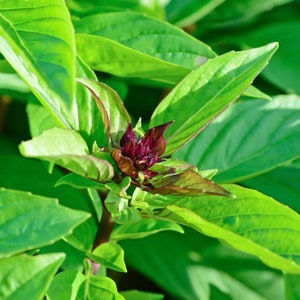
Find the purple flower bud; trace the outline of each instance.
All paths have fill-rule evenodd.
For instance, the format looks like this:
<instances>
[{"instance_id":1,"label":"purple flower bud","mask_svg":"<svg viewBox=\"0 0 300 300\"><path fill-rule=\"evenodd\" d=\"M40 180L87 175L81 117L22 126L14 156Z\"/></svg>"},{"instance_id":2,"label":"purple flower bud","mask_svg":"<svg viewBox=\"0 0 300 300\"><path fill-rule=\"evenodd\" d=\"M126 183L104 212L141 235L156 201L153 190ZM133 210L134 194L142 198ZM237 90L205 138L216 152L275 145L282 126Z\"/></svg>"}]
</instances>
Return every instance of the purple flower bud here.
<instances>
[{"instance_id":1,"label":"purple flower bud","mask_svg":"<svg viewBox=\"0 0 300 300\"><path fill-rule=\"evenodd\" d=\"M173 121L149 129L142 138L138 138L132 128L131 122L128 126L126 131L120 141L120 149L113 150L111 154L121 172L125 175L130 177L135 181L139 176L140 172L146 180L158 174L148 169L152 166L163 159L161 157L166 149L166 143L164 137L164 133L167 128Z\"/></svg>"}]
</instances>

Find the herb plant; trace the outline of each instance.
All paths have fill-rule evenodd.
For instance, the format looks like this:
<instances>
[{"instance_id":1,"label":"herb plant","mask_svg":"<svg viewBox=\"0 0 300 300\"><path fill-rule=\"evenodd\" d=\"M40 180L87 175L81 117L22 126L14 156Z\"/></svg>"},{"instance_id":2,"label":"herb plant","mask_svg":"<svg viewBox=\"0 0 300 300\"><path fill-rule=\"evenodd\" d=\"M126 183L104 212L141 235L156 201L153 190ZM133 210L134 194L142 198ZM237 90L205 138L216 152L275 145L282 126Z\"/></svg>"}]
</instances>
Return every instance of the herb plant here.
<instances>
[{"instance_id":1,"label":"herb plant","mask_svg":"<svg viewBox=\"0 0 300 300\"><path fill-rule=\"evenodd\" d=\"M300 250L299 177L300 108L298 74L300 44L293 34L299 32L300 24L292 12L300 7L297 1L218 1L150 1L6 0L0 2L1 99L2 129L0 167L0 299L73 299L164 299L212 299L299 299ZM132 284L125 274L128 266L157 285L155 289ZM25 108L28 120L13 118ZM289 23L283 16L289 16Z\"/></svg>"}]
</instances>

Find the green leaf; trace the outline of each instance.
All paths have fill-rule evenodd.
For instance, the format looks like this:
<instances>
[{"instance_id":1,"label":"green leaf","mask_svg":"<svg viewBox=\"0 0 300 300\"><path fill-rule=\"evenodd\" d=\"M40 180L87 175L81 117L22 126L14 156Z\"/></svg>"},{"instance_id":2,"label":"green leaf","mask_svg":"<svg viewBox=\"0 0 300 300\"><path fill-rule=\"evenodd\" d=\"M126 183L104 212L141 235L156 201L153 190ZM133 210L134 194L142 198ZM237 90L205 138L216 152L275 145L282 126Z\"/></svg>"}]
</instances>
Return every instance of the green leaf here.
<instances>
[{"instance_id":1,"label":"green leaf","mask_svg":"<svg viewBox=\"0 0 300 300\"><path fill-rule=\"evenodd\" d=\"M300 201L299 203L300 188L298 179L300 172L300 166L292 164L281 166L271 171L244 181L241 184L246 187L258 190L263 193L274 198L284 204L295 210L300 214Z\"/></svg>"},{"instance_id":2,"label":"green leaf","mask_svg":"<svg viewBox=\"0 0 300 300\"><path fill-rule=\"evenodd\" d=\"M151 218L143 218L138 221L134 223L130 224L122 224L114 228L111 234L110 239L114 241L125 239L136 239L143 238L149 235L155 234L162 231L169 230L178 232L183 233L182 227L176 223L163 220Z\"/></svg>"},{"instance_id":3,"label":"green leaf","mask_svg":"<svg viewBox=\"0 0 300 300\"><path fill-rule=\"evenodd\" d=\"M127 47L110 39L89 34L78 33L76 36L76 47L81 56L85 58L86 61L92 69L112 74L118 76L133 78L139 78L146 79L170 85L174 85L189 73L187 69L148 55L139 52L133 49ZM99 48L103 51L94 51ZM85 46L89 43L89 47Z\"/></svg>"},{"instance_id":4,"label":"green leaf","mask_svg":"<svg viewBox=\"0 0 300 300\"><path fill-rule=\"evenodd\" d=\"M105 185L101 183L86 178L74 173L70 173L70 174L64 176L59 179L55 184L55 186L65 185L69 185L75 188L80 189L88 189L86 188L97 189L101 190L105 189Z\"/></svg>"},{"instance_id":5,"label":"green leaf","mask_svg":"<svg viewBox=\"0 0 300 300\"><path fill-rule=\"evenodd\" d=\"M168 206L157 216L186 225L208 236L220 239L235 249L254 255L261 259L266 265L284 272L294 274L300 274L300 233L299 229L300 222L300 218L298 214L287 207L260 193L255 191L236 186L226 186L226 188L237 196L237 198L228 198L220 196L204 196L197 199L193 198L185 197Z\"/></svg>"},{"instance_id":6,"label":"green leaf","mask_svg":"<svg viewBox=\"0 0 300 300\"><path fill-rule=\"evenodd\" d=\"M298 78L298 71L300 67L300 61L297 54L300 50L300 44L298 38L298 33L300 30L300 21L290 21L286 20L283 22L273 22L270 24L265 25L252 31L234 39L234 41L248 47L254 47L267 42L278 41L280 46L277 52L272 59L272 63L262 72L262 76L275 85L288 93L295 93L299 94L300 90Z\"/></svg>"},{"instance_id":7,"label":"green leaf","mask_svg":"<svg viewBox=\"0 0 300 300\"><path fill-rule=\"evenodd\" d=\"M300 276L298 275L284 274L285 286L285 299L288 300L296 300L300 298Z\"/></svg>"},{"instance_id":8,"label":"green leaf","mask_svg":"<svg viewBox=\"0 0 300 300\"><path fill-rule=\"evenodd\" d=\"M80 287L86 279L86 276L81 273L81 272L74 270L68 270L59 273L55 276L47 293L48 300L60 300L64 299L73 300L79 299L78 295Z\"/></svg>"},{"instance_id":9,"label":"green leaf","mask_svg":"<svg viewBox=\"0 0 300 300\"><path fill-rule=\"evenodd\" d=\"M284 291L283 280L281 272L273 270L264 265L254 256L239 252L220 243L215 239L207 237L189 228L185 228L185 234L179 234L176 232L163 232L138 240L125 240L120 242L126 254L126 261L131 268L148 278L168 294L170 299L227 299L264 300L269 299L276 300L280 300L284 299ZM215 295L218 291L221 295Z\"/></svg>"},{"instance_id":10,"label":"green leaf","mask_svg":"<svg viewBox=\"0 0 300 300\"><path fill-rule=\"evenodd\" d=\"M1 4L0 15L0 50L3 55L28 85L32 91L42 103L50 112L55 119L58 125L68 128L78 129L77 125L78 121L73 113L73 102L75 86L75 45L72 24L69 15L69 13L63 0L55 0L27 1L18 0L14 1L6 1Z\"/></svg>"},{"instance_id":11,"label":"green leaf","mask_svg":"<svg viewBox=\"0 0 300 300\"><path fill-rule=\"evenodd\" d=\"M139 189L141 188L136 188L132 196L131 205L133 206L140 207L144 207L148 208L150 206L151 210L163 208L170 204L174 203L177 199L178 200L177 196L173 196L167 195L166 196L159 194L152 194L143 190Z\"/></svg>"},{"instance_id":12,"label":"green leaf","mask_svg":"<svg viewBox=\"0 0 300 300\"><path fill-rule=\"evenodd\" d=\"M43 134L31 140L23 142L20 144L19 148L23 156L37 158L54 163L80 175L99 181L105 181L113 177L113 167L106 161L88 154L88 149L86 144L82 137L77 132L66 129L54 128L44 132Z\"/></svg>"},{"instance_id":13,"label":"green leaf","mask_svg":"<svg viewBox=\"0 0 300 300\"><path fill-rule=\"evenodd\" d=\"M129 206L128 199L119 196L113 192L110 192L106 198L105 201L105 205L107 209L111 214L114 221L115 222L121 224L128 223L132 223L136 222L141 219L141 215L137 209Z\"/></svg>"},{"instance_id":14,"label":"green leaf","mask_svg":"<svg viewBox=\"0 0 300 300\"><path fill-rule=\"evenodd\" d=\"M212 11L225 0L210 0L200 1L190 0L186 1L176 0L170 0L165 8L166 13L166 17L168 21L175 24L180 27L190 26L194 24L203 17Z\"/></svg>"},{"instance_id":15,"label":"green leaf","mask_svg":"<svg viewBox=\"0 0 300 300\"><path fill-rule=\"evenodd\" d=\"M82 244L81 248L88 249L93 245L94 240L98 227L98 221L96 215L91 207L93 206L89 196L83 191L78 190L66 185L53 188L56 181L64 175L65 175L61 169L54 167L51 174L48 172L44 162L39 160L26 158L22 157L15 148L16 146L14 143L14 151L18 152L15 154L4 154L0 155L0 163L1 167L0 178L1 185L9 189L15 189L27 191L30 191L34 194L59 199L61 205L77 210L82 210L92 214L92 216L84 222L75 228L71 236L75 236ZM72 263L77 260L81 264L83 259L82 257L78 260L71 246L61 247L56 246L46 246L48 253L57 251L68 253L63 265ZM0 148L3 152L5 148L1 138L0 141ZM60 240L59 245L66 243Z\"/></svg>"},{"instance_id":16,"label":"green leaf","mask_svg":"<svg viewBox=\"0 0 300 300\"><path fill-rule=\"evenodd\" d=\"M102 244L95 249L94 249L92 253L87 253L87 256L96 262L107 268L114 270L118 272L127 272L126 266L124 260L124 252L120 245L117 244L113 242L107 242Z\"/></svg>"},{"instance_id":17,"label":"green leaf","mask_svg":"<svg viewBox=\"0 0 300 300\"><path fill-rule=\"evenodd\" d=\"M88 291L88 300L101 299L122 300L126 300L118 293L117 288L115 282L111 279L107 277L96 277L92 276L90 279Z\"/></svg>"},{"instance_id":18,"label":"green leaf","mask_svg":"<svg viewBox=\"0 0 300 300\"><path fill-rule=\"evenodd\" d=\"M118 183L112 182L106 183L106 185L105 186L110 190L121 197L128 198L129 200L130 196L128 196L126 192L128 188L129 188L131 184L131 180L130 177L126 176L121 180L122 181Z\"/></svg>"},{"instance_id":19,"label":"green leaf","mask_svg":"<svg viewBox=\"0 0 300 300\"><path fill-rule=\"evenodd\" d=\"M128 291L122 291L121 294L126 300L141 300L139 299L148 300L160 300L164 299L164 295L156 293L146 292L135 290L130 290Z\"/></svg>"},{"instance_id":20,"label":"green leaf","mask_svg":"<svg viewBox=\"0 0 300 300\"><path fill-rule=\"evenodd\" d=\"M33 195L29 193L3 189L0 189L0 201L2 219L0 223L0 232L1 236L0 241L0 257L4 257L53 243L64 236L71 233L74 228L91 216L89 214L82 211L73 210L63 206L59 205L56 199Z\"/></svg>"},{"instance_id":21,"label":"green leaf","mask_svg":"<svg viewBox=\"0 0 300 300\"><path fill-rule=\"evenodd\" d=\"M219 6L210 13L207 17L203 19L203 25L212 24L216 28L223 28L227 26L229 27L234 25L237 26L244 22L247 22L261 13L270 11L273 8L293 1L291 0L264 0L266 1L247 0L243 1L242 6L240 0L227 0Z\"/></svg>"},{"instance_id":22,"label":"green leaf","mask_svg":"<svg viewBox=\"0 0 300 300\"><path fill-rule=\"evenodd\" d=\"M87 87L92 94L94 96L103 120L104 124L107 141L111 141L118 144L120 139L124 133L127 127L130 122L130 117L121 100L117 93L111 88L105 84L88 79L84 78L77 79L77 81Z\"/></svg>"},{"instance_id":23,"label":"green leaf","mask_svg":"<svg viewBox=\"0 0 300 300\"><path fill-rule=\"evenodd\" d=\"M187 74L191 70L202 64L209 58L215 57L215 54L210 47L189 35L178 28L167 23L144 15L131 12L118 12L114 13L98 14L81 19L75 22L76 33L76 43L78 51L93 68L120 76L144 78L168 83L175 84ZM94 52L94 48L101 48L101 51ZM164 43L160 43L163 38ZM84 46L88 43L89 47Z\"/></svg>"},{"instance_id":24,"label":"green leaf","mask_svg":"<svg viewBox=\"0 0 300 300\"><path fill-rule=\"evenodd\" d=\"M1 90L5 89L6 90L10 90L13 92L28 93L29 91L28 87L26 85L23 80L21 80L19 76L15 73L7 73L3 72L2 68L0 66L0 73L1 71L0 78L0 88Z\"/></svg>"},{"instance_id":25,"label":"green leaf","mask_svg":"<svg viewBox=\"0 0 300 300\"><path fill-rule=\"evenodd\" d=\"M30 131L31 137L35 137L40 135L45 131L57 126L56 125L55 121L52 117L48 110L40 104L35 102L29 102L26 107L26 110L29 122Z\"/></svg>"},{"instance_id":26,"label":"green leaf","mask_svg":"<svg viewBox=\"0 0 300 300\"><path fill-rule=\"evenodd\" d=\"M58 253L56 254L41 255L35 256L21 255L3 259L0 260L0 295L1 299L6 300L12 299L15 300L21 300L28 299L37 300L42 299L50 284L52 278L64 260L64 254Z\"/></svg>"},{"instance_id":27,"label":"green leaf","mask_svg":"<svg viewBox=\"0 0 300 300\"><path fill-rule=\"evenodd\" d=\"M164 155L169 155L185 144L202 130L219 114L240 96L258 74L266 65L278 46L276 42L259 48L246 51L228 53L210 60L204 65L193 71L180 82L164 99L158 106L151 117L150 127L157 125L162 124L171 120L175 120L166 133L167 148Z\"/></svg>"},{"instance_id":28,"label":"green leaf","mask_svg":"<svg viewBox=\"0 0 300 300\"><path fill-rule=\"evenodd\" d=\"M300 136L299 132L300 128L299 120L300 98L295 95L275 96L272 101L267 102L263 100L252 100L236 103L210 125L198 136L175 155L180 159L186 160L190 163L205 169L218 168L218 174L213 178L217 182L237 182L257 175L261 173L266 172L292 159L299 157L300 153L297 146L300 142Z\"/></svg>"},{"instance_id":29,"label":"green leaf","mask_svg":"<svg viewBox=\"0 0 300 300\"><path fill-rule=\"evenodd\" d=\"M156 0L152 1L146 1L142 2L138 0L113 0L101 2L96 2L93 0L86 0L83 5L80 0L68 0L67 4L72 14L75 14L77 16L85 16L90 15L101 12L112 12L128 10L139 12L145 14L162 19L164 18L164 13L160 3Z\"/></svg>"},{"instance_id":30,"label":"green leaf","mask_svg":"<svg viewBox=\"0 0 300 300\"><path fill-rule=\"evenodd\" d=\"M96 103L94 98L88 90L77 81L76 82L76 94L74 106L75 107L74 112L76 112L78 121L78 130L81 135L86 141L90 149L95 142L100 145L105 145L105 138L104 125ZM76 73L76 77L85 78L91 78L88 80L96 80L97 78L95 74L85 63L82 59L77 56L76 65L77 66Z\"/></svg>"},{"instance_id":31,"label":"green leaf","mask_svg":"<svg viewBox=\"0 0 300 300\"><path fill-rule=\"evenodd\" d=\"M268 95L264 93L252 85L250 85L245 91L242 96L259 99L271 100L272 98Z\"/></svg>"}]
</instances>

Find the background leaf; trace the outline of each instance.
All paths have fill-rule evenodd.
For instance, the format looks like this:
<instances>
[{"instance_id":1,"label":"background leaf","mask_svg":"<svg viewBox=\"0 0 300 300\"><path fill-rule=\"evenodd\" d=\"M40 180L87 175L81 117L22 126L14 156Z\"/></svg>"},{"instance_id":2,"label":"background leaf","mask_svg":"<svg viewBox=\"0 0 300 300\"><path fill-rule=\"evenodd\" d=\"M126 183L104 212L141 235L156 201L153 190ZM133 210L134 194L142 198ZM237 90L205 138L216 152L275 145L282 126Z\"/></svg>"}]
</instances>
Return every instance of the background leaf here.
<instances>
[{"instance_id":1,"label":"background leaf","mask_svg":"<svg viewBox=\"0 0 300 300\"><path fill-rule=\"evenodd\" d=\"M277 48L277 44L270 44L263 47L242 52L231 52L221 56L212 59L202 66L192 72L179 83L164 99L158 106L151 117L150 127L157 125L162 124L171 120L176 120L168 129L165 134L167 145L165 155L169 155L190 140L230 104L238 98L251 82L266 65Z\"/></svg>"},{"instance_id":2,"label":"background leaf","mask_svg":"<svg viewBox=\"0 0 300 300\"><path fill-rule=\"evenodd\" d=\"M159 216L188 226L204 234L221 240L234 248L247 253L255 255L261 259L266 265L292 274L300 274L300 269L299 250L300 246L299 231L299 225L300 219L298 214L292 210L268 197L255 191L246 189L234 185L224 187L235 194L237 198L228 198L220 196L204 196L197 199L185 197L166 207L159 215Z\"/></svg>"},{"instance_id":3,"label":"background leaf","mask_svg":"<svg viewBox=\"0 0 300 300\"><path fill-rule=\"evenodd\" d=\"M233 25L239 26L240 24L247 23L258 15L275 7L291 2L293 0L268 0L259 2L254 0L246 0L242 3L238 0L227 0L219 6L203 19L203 23L210 24L217 28L221 28L227 26L229 27Z\"/></svg>"},{"instance_id":4,"label":"background leaf","mask_svg":"<svg viewBox=\"0 0 300 300\"><path fill-rule=\"evenodd\" d=\"M64 255L60 253L55 254L41 255L35 256L21 255L3 259L0 260L0 279L1 283L0 288L0 296L2 300L8 299L21 300L26 299L41 300L50 284L52 278L64 260Z\"/></svg>"},{"instance_id":5,"label":"background leaf","mask_svg":"<svg viewBox=\"0 0 300 300\"><path fill-rule=\"evenodd\" d=\"M73 107L75 67L75 51L73 30L68 11L63 0L44 0L37 2L16 0L15 2L7 1L2 2L0 12L0 30L1 34L0 50L2 54L29 86L32 91L43 104L48 109L59 125L69 128L78 128L77 124L78 120L74 119L72 112Z\"/></svg>"},{"instance_id":6,"label":"background leaf","mask_svg":"<svg viewBox=\"0 0 300 300\"><path fill-rule=\"evenodd\" d=\"M76 42L79 53L93 68L120 76L124 76L145 78L175 84L191 70L204 63L207 59L215 56L215 53L208 46L172 25L144 15L131 12L118 12L114 13L99 14L81 19L75 22L76 34ZM91 47L85 47L84 45L89 39L92 44L92 48L98 48L102 51L90 51ZM165 41L161 44L161 36Z\"/></svg>"},{"instance_id":7,"label":"background leaf","mask_svg":"<svg viewBox=\"0 0 300 300\"><path fill-rule=\"evenodd\" d=\"M202 168L207 169L218 168L218 173L213 179L218 182L237 182L252 177L276 167L287 161L299 157L300 152L297 146L300 142L300 138L299 131L300 127L299 120L299 112L300 104L299 97L295 95L275 96L272 101L268 102L264 100L255 100L236 103L221 116L220 116L192 141L177 153L176 157Z\"/></svg>"},{"instance_id":8,"label":"background leaf","mask_svg":"<svg viewBox=\"0 0 300 300\"><path fill-rule=\"evenodd\" d=\"M288 300L295 300L299 299L300 295L300 290L299 286L300 280L300 276L298 275L285 274L284 276L285 284L285 299Z\"/></svg>"},{"instance_id":9,"label":"background leaf","mask_svg":"<svg viewBox=\"0 0 300 300\"><path fill-rule=\"evenodd\" d=\"M261 175L252 178L242 182L242 185L259 191L267 195L272 197L295 210L299 213L300 211L300 204L299 200L300 190L299 182L298 180L300 172L300 166L291 163L277 168Z\"/></svg>"},{"instance_id":10,"label":"background leaf","mask_svg":"<svg viewBox=\"0 0 300 300\"><path fill-rule=\"evenodd\" d=\"M110 39L99 36L96 36L88 34L78 33L76 36L76 46L80 55L84 57L89 66L95 70L104 72L123 77L147 79L156 82L161 82L165 85L174 85L185 76L189 72L186 68L175 65L171 63L165 62L157 58L149 56L127 47ZM85 47L87 43L91 47ZM99 51L95 51L94 49L99 49Z\"/></svg>"},{"instance_id":11,"label":"background leaf","mask_svg":"<svg viewBox=\"0 0 300 300\"><path fill-rule=\"evenodd\" d=\"M113 0L101 2L96 2L93 0L86 0L83 6L81 0L68 0L68 6L71 12L77 16L85 16L97 13L110 12L114 12L127 10L139 12L145 14L162 19L164 18L164 14L163 9L158 1L152 1L142 2L138 0Z\"/></svg>"},{"instance_id":12,"label":"background leaf","mask_svg":"<svg viewBox=\"0 0 300 300\"><path fill-rule=\"evenodd\" d=\"M176 0L172 0L167 3L165 8L166 16L168 22L173 23L180 27L191 26L204 16L215 9L219 5L225 0L216 0L210 1L212 0L200 1L191 0L185 1Z\"/></svg>"},{"instance_id":13,"label":"background leaf","mask_svg":"<svg viewBox=\"0 0 300 300\"><path fill-rule=\"evenodd\" d=\"M264 43L274 41L278 41L280 46L277 52L272 59L272 63L262 72L262 76L270 82L284 91L288 93L300 93L300 89L297 78L298 78L298 73L297 71L300 67L300 61L297 54L300 52L300 44L298 38L298 34L300 31L300 21L292 21L286 20L283 22L274 22L255 29L255 31L250 31L249 33L233 38L233 41L242 46L253 47L261 45ZM290 34L286 34L287 31Z\"/></svg>"},{"instance_id":14,"label":"background leaf","mask_svg":"<svg viewBox=\"0 0 300 300\"><path fill-rule=\"evenodd\" d=\"M220 243L216 240L202 235L192 229L184 227L185 233L184 235L174 232L162 232L142 239L121 241L121 244L125 251L125 256L127 264L148 278L155 283L169 295L169 298L192 300L197 299L205 300L214 299L238 299L242 298L246 300L261 299L269 299L280 300L284 299L284 287L282 274L265 266L256 257L239 252ZM124 274L121 281L125 286L130 277L130 270L128 275Z\"/></svg>"},{"instance_id":15,"label":"background leaf","mask_svg":"<svg viewBox=\"0 0 300 300\"><path fill-rule=\"evenodd\" d=\"M0 225L1 242L0 243L0 257L4 257L27 250L50 244L66 235L71 233L74 228L87 219L91 215L82 211L77 211L58 205L57 200L40 196L36 196L29 193L3 189L0 190L1 197L0 202L2 208L1 212L2 218Z\"/></svg>"}]
</instances>

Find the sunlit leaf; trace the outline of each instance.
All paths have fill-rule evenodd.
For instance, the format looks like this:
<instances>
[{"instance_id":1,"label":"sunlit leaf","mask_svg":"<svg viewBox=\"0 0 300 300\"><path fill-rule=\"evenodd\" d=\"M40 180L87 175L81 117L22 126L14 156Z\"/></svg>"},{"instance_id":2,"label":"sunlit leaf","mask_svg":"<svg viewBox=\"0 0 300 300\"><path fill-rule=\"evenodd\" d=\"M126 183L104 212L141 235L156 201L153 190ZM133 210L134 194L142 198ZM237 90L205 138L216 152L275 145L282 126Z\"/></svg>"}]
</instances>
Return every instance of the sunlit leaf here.
<instances>
[{"instance_id":1,"label":"sunlit leaf","mask_svg":"<svg viewBox=\"0 0 300 300\"><path fill-rule=\"evenodd\" d=\"M75 45L72 24L69 15L69 13L63 0L54 0L28 1L17 0L15 1L2 1L0 11L0 50L3 55L24 81L28 84L32 91L43 104L50 112L58 124L64 127L78 129L77 122L78 124L77 115L73 114L73 103L75 88Z\"/></svg>"},{"instance_id":2,"label":"sunlit leaf","mask_svg":"<svg viewBox=\"0 0 300 300\"><path fill-rule=\"evenodd\" d=\"M171 154L191 139L207 126L212 120L240 96L258 74L266 65L278 46L275 42L260 48L239 52L231 52L210 60L204 65L193 71L180 82L164 99L158 106L154 112L150 124L151 127L171 120L175 120L166 133L167 148L165 154Z\"/></svg>"},{"instance_id":3,"label":"sunlit leaf","mask_svg":"<svg viewBox=\"0 0 300 300\"><path fill-rule=\"evenodd\" d=\"M124 260L124 252L120 245L117 244L113 242L107 242L100 245L90 253L87 254L92 260L100 264L100 265L116 271L119 272L127 272L126 266Z\"/></svg>"},{"instance_id":4,"label":"sunlit leaf","mask_svg":"<svg viewBox=\"0 0 300 300\"><path fill-rule=\"evenodd\" d=\"M46 299L53 300L61 300L63 299L74 300L79 299L78 294L80 287L86 279L86 276L81 273L79 272L81 271L72 270L68 270L59 273L55 276L47 293L48 298Z\"/></svg>"},{"instance_id":5,"label":"sunlit leaf","mask_svg":"<svg viewBox=\"0 0 300 300\"><path fill-rule=\"evenodd\" d=\"M125 131L129 122L130 122L130 117L121 100L117 93L111 88L105 84L100 82L95 81L84 78L80 78L76 80L84 85L92 94L94 96L103 120L104 124L107 141L119 144L119 140Z\"/></svg>"},{"instance_id":6,"label":"sunlit leaf","mask_svg":"<svg viewBox=\"0 0 300 300\"><path fill-rule=\"evenodd\" d=\"M0 293L1 299L7 299L22 300L27 299L38 300L42 299L47 290L54 275L62 263L66 255L57 253L55 254L51 254L34 256L22 255L12 257L3 259L0 260Z\"/></svg>"},{"instance_id":7,"label":"sunlit leaf","mask_svg":"<svg viewBox=\"0 0 300 300\"><path fill-rule=\"evenodd\" d=\"M66 129L54 128L44 132L43 134L29 141L22 142L19 147L23 156L37 158L51 162L63 167L80 175L86 177L100 181L104 181L113 177L113 168L107 161L88 154L88 148L82 137L74 131L68 130Z\"/></svg>"},{"instance_id":8,"label":"sunlit leaf","mask_svg":"<svg viewBox=\"0 0 300 300\"><path fill-rule=\"evenodd\" d=\"M90 279L88 291L88 299L92 300L95 299L105 299L122 300L126 300L118 293L116 285L114 281L108 277L94 277L94 276L90 278Z\"/></svg>"}]
</instances>

